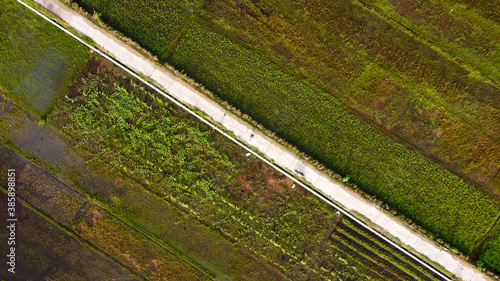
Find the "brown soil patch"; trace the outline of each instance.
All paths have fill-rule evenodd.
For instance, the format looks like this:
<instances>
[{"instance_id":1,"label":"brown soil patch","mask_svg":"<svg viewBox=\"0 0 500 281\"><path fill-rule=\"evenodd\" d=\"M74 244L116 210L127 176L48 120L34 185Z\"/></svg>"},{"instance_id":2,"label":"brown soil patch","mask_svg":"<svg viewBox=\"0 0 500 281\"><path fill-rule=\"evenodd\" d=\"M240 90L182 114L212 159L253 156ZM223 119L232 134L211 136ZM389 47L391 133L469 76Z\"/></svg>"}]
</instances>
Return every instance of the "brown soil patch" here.
<instances>
[{"instance_id":1,"label":"brown soil patch","mask_svg":"<svg viewBox=\"0 0 500 281\"><path fill-rule=\"evenodd\" d=\"M96 220L104 217L104 215L99 213L96 209L94 209L90 211L89 212L85 217L85 219L87 226L92 227L94 226Z\"/></svg>"}]
</instances>

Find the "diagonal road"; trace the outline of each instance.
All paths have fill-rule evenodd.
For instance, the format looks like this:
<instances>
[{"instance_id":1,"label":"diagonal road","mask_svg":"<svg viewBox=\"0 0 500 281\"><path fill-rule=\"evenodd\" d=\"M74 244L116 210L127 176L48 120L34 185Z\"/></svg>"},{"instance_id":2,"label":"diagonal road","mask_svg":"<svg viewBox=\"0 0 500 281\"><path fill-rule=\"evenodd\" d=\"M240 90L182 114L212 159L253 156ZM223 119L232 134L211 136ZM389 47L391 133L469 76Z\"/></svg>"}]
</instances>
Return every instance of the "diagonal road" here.
<instances>
[{"instance_id":1,"label":"diagonal road","mask_svg":"<svg viewBox=\"0 0 500 281\"><path fill-rule=\"evenodd\" d=\"M130 48L108 33L87 20L77 13L56 0L34 0L40 5L54 14L72 28L89 38L109 55L85 42L77 36L33 8L21 1L17 1L94 51L107 58L150 87L245 149L252 154L293 180L298 184L341 212L351 219L359 223L376 235L427 268L432 272L444 280L450 280L449 272L460 279L469 281L492 280L474 267L445 249L438 247L431 241L420 234L403 225L390 216L386 214L376 205L359 196L340 183L331 181L328 177L310 166L272 140L266 137L225 110L184 82ZM403 248L351 214L352 210L359 213L379 229L404 246ZM430 265L406 249L412 249L447 270L446 274ZM160 88L153 85L137 75L134 71L153 80ZM190 107L199 109L205 114L207 118L197 115ZM235 137L230 135L214 124L219 124L226 130L230 131ZM307 184L292 176L293 172L301 177ZM268 159L262 157L259 153L265 155Z\"/></svg>"}]
</instances>

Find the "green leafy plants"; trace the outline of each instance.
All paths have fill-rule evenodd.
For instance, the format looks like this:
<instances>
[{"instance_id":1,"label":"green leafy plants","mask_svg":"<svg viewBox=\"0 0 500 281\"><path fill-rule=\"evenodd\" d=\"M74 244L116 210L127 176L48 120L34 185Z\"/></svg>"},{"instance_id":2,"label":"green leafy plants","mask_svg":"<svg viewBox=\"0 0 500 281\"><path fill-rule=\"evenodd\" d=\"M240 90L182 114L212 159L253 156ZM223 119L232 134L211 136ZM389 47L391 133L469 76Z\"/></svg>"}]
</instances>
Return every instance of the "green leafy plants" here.
<instances>
[{"instance_id":1,"label":"green leafy plants","mask_svg":"<svg viewBox=\"0 0 500 281\"><path fill-rule=\"evenodd\" d=\"M376 195L424 226L441 235L448 241L459 247L461 251L469 253L476 240L485 233L489 225L499 211L499 206L457 177L413 151L391 139L362 120L338 106L335 99L321 91L307 84L256 53L223 36L202 23L193 23L170 57L169 62L187 73L229 102L243 109L260 122L314 157L323 161L330 167L339 172L350 175L350 179L369 192ZM478 205L484 206L478 209Z\"/></svg>"},{"instance_id":2,"label":"green leafy plants","mask_svg":"<svg viewBox=\"0 0 500 281\"><path fill-rule=\"evenodd\" d=\"M99 13L101 20L116 29L122 32L150 51L155 55L160 56L163 52L175 39L190 13L178 5L168 1L154 1L150 0L142 1L138 1L122 0L118 1L92 0L77 0L76 2L80 4L89 11Z\"/></svg>"},{"instance_id":3,"label":"green leafy plants","mask_svg":"<svg viewBox=\"0 0 500 281\"><path fill-rule=\"evenodd\" d=\"M188 235L173 234L179 231L165 231L163 225L173 215L160 211L167 205L188 216L215 230L227 239L260 257L292 278L312 280L334 276L383 278L391 274L381 269L378 274L373 274L373 268L382 266L382 259L369 264L359 263L349 258L353 250L340 251L336 259L331 258L338 252L330 247L325 247L325 241L341 218L331 207L301 188L290 188L292 181L256 158L246 156L242 149L223 136L206 128L178 108L152 94L129 78L115 75L105 69L88 71L59 104L48 122L56 125L96 156L91 162L109 165L142 185L138 186L95 188L105 197L104 202L146 232L163 241L169 241L170 237L186 247L192 238ZM204 246L202 250L196 249L198 256L192 258L198 262L213 252ZM232 275L253 279L252 275L242 275L240 268L224 267ZM425 269L408 270L409 277L426 275ZM152 142L142 144L139 135ZM159 147L158 153L147 149ZM191 137L189 132L195 132L197 137ZM199 146L204 148L205 153L198 151ZM182 228L184 221L175 228ZM235 255L233 259L242 259ZM207 265L200 261L202 267ZM116 193L120 194L118 201Z\"/></svg>"}]
</instances>

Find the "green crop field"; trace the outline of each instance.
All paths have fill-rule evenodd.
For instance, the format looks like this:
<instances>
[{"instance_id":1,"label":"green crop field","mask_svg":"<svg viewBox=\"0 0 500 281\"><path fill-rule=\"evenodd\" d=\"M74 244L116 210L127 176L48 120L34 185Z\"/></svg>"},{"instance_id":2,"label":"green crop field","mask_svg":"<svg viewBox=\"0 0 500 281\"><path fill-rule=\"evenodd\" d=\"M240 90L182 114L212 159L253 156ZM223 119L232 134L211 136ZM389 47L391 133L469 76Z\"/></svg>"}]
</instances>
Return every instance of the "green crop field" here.
<instances>
[{"instance_id":1,"label":"green crop field","mask_svg":"<svg viewBox=\"0 0 500 281\"><path fill-rule=\"evenodd\" d=\"M367 1L370 9L383 17L391 18L393 23L401 28L402 26L411 28L411 33L417 35L419 39L438 49L447 57L461 63L469 71L468 76L473 77L479 77L493 84L475 82L468 86L467 94L456 100L465 108L474 106L481 110L487 110L483 113L467 113L463 116L476 116L479 126L485 126L489 123L498 128L499 105L498 92L498 83L500 79L500 23L489 20L480 16L481 12L471 8L472 6L454 1L412 1L400 2L378 1ZM438 142L434 142L435 155L447 163L458 165L455 170L465 173L480 187L495 198L499 200L500 177L496 176L498 172L499 146L498 131L490 129L489 138L483 133L475 132L466 134L467 126L453 125L448 128L457 128L452 132L466 136L467 141L460 141L450 139L447 143L452 144L450 152L450 145L442 145ZM493 5L490 0L480 5L484 8ZM472 149L473 153L464 153ZM456 84L461 79L454 79ZM494 108L496 111L488 111Z\"/></svg>"},{"instance_id":2,"label":"green crop field","mask_svg":"<svg viewBox=\"0 0 500 281\"><path fill-rule=\"evenodd\" d=\"M96 63L90 63L86 73L58 105L49 119L49 124L55 124L95 156L93 161L107 163L115 169L143 184L148 191L183 210L191 217L216 230L227 239L244 247L292 278L312 280L334 276L367 276L377 279L384 279L386 273L379 270L377 274L372 270L373 265L350 260L349 251L336 254L334 250L324 244L335 225L341 217L335 214L333 209L302 189L291 189L292 182L255 158L247 158L241 148L217 133L207 128L181 110L152 94L129 78L119 77L103 67L95 68ZM135 222L147 232L157 233L160 227L144 219L150 215L139 207L143 204L156 205L155 200L145 200L144 191L137 190L133 195L116 197L103 191L97 192L107 198L116 198L104 200L118 209L128 205L127 219ZM424 269L407 265L402 265L410 276L425 276L430 275ZM237 269L231 268L227 274L241 274ZM252 280L258 276L246 276ZM359 234L369 240L370 236ZM208 253L197 253L202 257ZM129 200L136 201L135 207ZM391 263L391 258L384 263Z\"/></svg>"},{"instance_id":3,"label":"green crop field","mask_svg":"<svg viewBox=\"0 0 500 281\"><path fill-rule=\"evenodd\" d=\"M364 190L375 195L466 254L474 253L485 264L498 270L498 234L492 234L489 229L500 213L499 205L457 176L379 131L403 141L496 198L498 194L499 127L498 88L483 76L489 72L494 79L495 42L487 46L490 59L470 63L483 50L478 47L460 58L460 51L446 53L412 37L373 7L359 2L310 2L249 1L231 2L197 1L133 2L113 2L81 0L86 9L187 74L279 135L334 170L348 176ZM95 159L137 181L157 196L182 209L190 216L214 228L229 241L242 241L242 245L291 276L306 279L335 274L368 276L384 274L406 278L410 270L400 263L390 270L370 270L388 261L350 254L353 260L364 261L359 271L352 264L341 266L342 257L330 263L331 271L317 267L310 256L321 252L321 245L309 245L309 239L318 240L332 229L322 229L320 223L335 224L337 220L330 210L321 210L312 218L305 214L300 218L309 222L318 220L318 224L293 226L295 215L278 220L278 213L295 211L286 205L318 208L318 201L303 202L304 192L293 201L288 193L264 191L241 197L247 204L227 200L260 183L251 176L249 186L242 183L234 152L219 145L220 139L202 125L194 125L185 119L186 114L151 95L134 81L115 77L104 71L83 77L60 102L50 120L92 154ZM18 103L44 117L51 112L57 98L66 90L89 56L88 51L60 33L37 21L13 1L3 1L0 16L7 24L0 29L7 39L0 50L8 59L1 61L0 89ZM116 204L121 197L95 190L95 195L106 204ZM469 13L471 22L489 25L487 20L472 21L479 15L492 15L479 8ZM133 225L159 233L154 224L145 223L143 217ZM356 242L341 249L367 249L375 246ZM24 35L37 43L18 49ZM478 35L477 43L497 33L487 31ZM289 183L277 177L279 184L270 186L286 190ZM263 211L276 213L260 220L253 219ZM443 40L438 42L445 51L455 45ZM257 206L248 214L239 212L242 206ZM128 221L143 214L136 209L128 214ZM352 242L355 238L343 232L338 236ZM215 275L226 271L206 266ZM56 34L52 43L47 34ZM305 239L310 232L319 235ZM239 274L238 269L230 268L232 273ZM0 128L7 128L6 118ZM316 218L324 212L323 221ZM325 258L333 254L325 250ZM273 229L264 233L258 229Z\"/></svg>"},{"instance_id":4,"label":"green crop field","mask_svg":"<svg viewBox=\"0 0 500 281\"><path fill-rule=\"evenodd\" d=\"M161 56L163 52L168 50L169 46L177 36L189 15L188 11L169 1L155 1L151 0L141 1L131 1L127 0L111 1L101 0L97 1L77 0L76 2L80 4L90 12L94 12L106 23L112 27L122 32L152 52L154 55ZM135 16L129 16L135 11L141 11Z\"/></svg>"},{"instance_id":5,"label":"green crop field","mask_svg":"<svg viewBox=\"0 0 500 281\"><path fill-rule=\"evenodd\" d=\"M455 173L463 177L495 199L500 199L500 178L498 174L500 154L498 123L500 114L498 100L499 90L480 74L482 69L490 76L498 72L498 32L494 25L477 20L468 25L460 15L456 16L449 10L435 9L434 1L425 5L426 9L417 5L407 7L411 11L432 10L439 14L425 22L431 25L438 18L448 20L447 27L462 31L477 26L461 41L470 42L482 48L482 52L467 49L468 53L463 55L458 52L446 52L433 45L435 35L424 40L381 13L357 1L242 1L238 6L229 1L207 1L197 13L232 37L263 53L272 60L307 79L342 101L347 108L393 136L406 142Z\"/></svg>"},{"instance_id":6,"label":"green crop field","mask_svg":"<svg viewBox=\"0 0 500 281\"><path fill-rule=\"evenodd\" d=\"M488 246L480 256L479 259L482 263L490 266L494 268L499 269L500 267L500 233L499 233L492 239L491 240Z\"/></svg>"},{"instance_id":7,"label":"green crop field","mask_svg":"<svg viewBox=\"0 0 500 281\"><path fill-rule=\"evenodd\" d=\"M461 179L409 148L388 137L375 127L409 144L497 199L498 163L500 152L498 144L499 110L495 98L499 90L479 75L396 27L359 2L317 2L227 1L202 1L193 11L198 17L191 20L168 54L167 61L190 76L288 141L341 174L347 175L364 190L375 195L466 254L472 253L477 241L481 241L500 212L499 204ZM140 10L130 10L130 18L134 16ZM145 29L148 34L155 34L151 29ZM133 28L122 32L132 34Z\"/></svg>"},{"instance_id":8,"label":"green crop field","mask_svg":"<svg viewBox=\"0 0 500 281\"><path fill-rule=\"evenodd\" d=\"M379 238L374 235L355 223L347 219L342 219L337 225L331 235L330 245L338 252L344 252L352 254L352 258L362 263L372 264L376 265L372 269L377 275L384 276L384 273L394 280L434 280L436 277L421 270L421 268L413 263L408 257L396 251L385 243Z\"/></svg>"},{"instance_id":9,"label":"green crop field","mask_svg":"<svg viewBox=\"0 0 500 281\"><path fill-rule=\"evenodd\" d=\"M198 81L217 92L221 97L246 110L256 119L315 157L323 160L335 170L349 175L364 188L405 213L416 221L440 234L463 251L469 253L476 240L487 231L488 227L499 211L498 205L456 177L423 157L392 140L337 105L334 100L327 95L308 86L275 65L264 60L259 56L217 33L208 29L205 25L193 23L169 59L170 64L184 70ZM485 206L481 210L475 209L477 205ZM284 104L294 105L289 107L279 106ZM471 223L477 226L472 229L469 227ZM234 64L242 67L234 68ZM246 75L247 79L240 79Z\"/></svg>"},{"instance_id":10,"label":"green crop field","mask_svg":"<svg viewBox=\"0 0 500 281\"><path fill-rule=\"evenodd\" d=\"M241 148L224 137L200 124L195 118L171 104L150 93L132 79L115 74L107 62L90 61L67 95L60 100L44 126L31 119L20 107L4 96L0 100L0 130L6 133L1 135L0 140L33 159L65 182L61 182L3 146L0 150L1 167L8 164L20 166L18 182L25 187L19 194L42 212L121 263L137 274L155 279L165 276L183 276L191 280L197 276L196 271L186 270L183 263L171 257L170 250L214 276L253 280L283 279L281 272L292 278L310 280L326 280L335 278L385 280L394 276L393 270L407 272L397 276L411 276L418 280L437 280L432 275L380 241L376 242L387 249L384 258L368 263L354 258L356 243L351 240L332 239L330 235L338 222L349 223L330 207L300 188L292 189L290 180L255 158L247 158ZM327 245L333 241L346 245L349 249L337 250ZM373 240L372 235L355 230L360 239ZM72 140L51 128L52 124L75 138ZM106 207L85 204L85 197ZM84 197L69 188L68 183L78 188ZM392 263L398 264L388 272L381 267L390 267ZM132 146L123 145L134 141L140 144ZM7 129L8 124L16 124L15 129ZM158 151L170 151L162 154Z\"/></svg>"},{"instance_id":11,"label":"green crop field","mask_svg":"<svg viewBox=\"0 0 500 281\"><path fill-rule=\"evenodd\" d=\"M13 0L1 0L0 5L0 20L2 24L0 28L0 58L0 89L8 93L17 101L22 103L41 116L48 113L59 96L66 91L70 81L75 77L89 56L89 50L57 28L40 20L37 16Z\"/></svg>"},{"instance_id":12,"label":"green crop field","mask_svg":"<svg viewBox=\"0 0 500 281\"><path fill-rule=\"evenodd\" d=\"M500 22L500 7L499 3L495 1L479 0L453 0L448 2L458 5L462 5L462 7L466 7L471 8L478 11L477 12L481 15L496 22Z\"/></svg>"}]
</instances>

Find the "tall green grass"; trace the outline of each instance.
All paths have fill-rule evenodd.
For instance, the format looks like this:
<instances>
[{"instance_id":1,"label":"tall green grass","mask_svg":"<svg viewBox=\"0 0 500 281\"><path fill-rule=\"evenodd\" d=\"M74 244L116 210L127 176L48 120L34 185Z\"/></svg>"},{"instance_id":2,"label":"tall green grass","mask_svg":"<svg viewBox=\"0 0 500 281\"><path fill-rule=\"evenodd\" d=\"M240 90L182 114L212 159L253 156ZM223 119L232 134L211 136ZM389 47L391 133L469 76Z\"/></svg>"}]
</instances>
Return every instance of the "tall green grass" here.
<instances>
[{"instance_id":1,"label":"tall green grass","mask_svg":"<svg viewBox=\"0 0 500 281\"><path fill-rule=\"evenodd\" d=\"M116 1L98 0L75 0L90 12L96 12L102 20L114 28L122 32L127 36L131 38L142 46L150 51L155 55L160 56L163 52L172 42L175 39L189 15L188 11L169 1L162 1L144 0L140 1L120 0Z\"/></svg>"},{"instance_id":2,"label":"tall green grass","mask_svg":"<svg viewBox=\"0 0 500 281\"><path fill-rule=\"evenodd\" d=\"M500 225L497 220L497 224L492 230L493 233L491 238L483 252L479 255L478 259L478 263L482 263L487 265L490 268L494 269L498 273L500 273Z\"/></svg>"}]
</instances>

